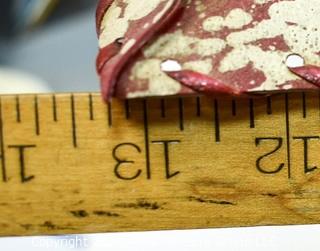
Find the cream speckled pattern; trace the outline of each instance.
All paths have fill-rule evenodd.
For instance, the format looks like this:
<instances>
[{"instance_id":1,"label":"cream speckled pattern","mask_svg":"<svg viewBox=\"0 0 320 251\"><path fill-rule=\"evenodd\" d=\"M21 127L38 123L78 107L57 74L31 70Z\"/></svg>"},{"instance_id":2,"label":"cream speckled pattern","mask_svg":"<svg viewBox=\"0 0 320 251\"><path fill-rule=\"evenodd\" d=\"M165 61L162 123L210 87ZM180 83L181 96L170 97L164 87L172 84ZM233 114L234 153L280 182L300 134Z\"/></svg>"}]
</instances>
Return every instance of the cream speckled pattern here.
<instances>
[{"instance_id":1,"label":"cream speckled pattern","mask_svg":"<svg viewBox=\"0 0 320 251\"><path fill-rule=\"evenodd\" d=\"M193 92L161 71L161 63L169 58L180 63L183 68L203 73L226 84L239 89L243 92L277 92L283 90L313 89L318 88L289 71L286 62L287 57L292 54L298 54L302 56L307 64L320 65L320 24L319 19L320 9L319 0L189 0L183 2L183 10L164 32L157 34L135 54L131 56L129 61L121 70L116 83L116 95L120 97L162 96L164 95L189 94ZM133 32L136 27L132 26L132 20L139 21L140 29L147 29L152 21L160 19L159 17L145 18L164 1L167 5L158 12L163 14L170 5L170 1L128 0L115 0L107 11L101 24L100 47L106 46L119 37L125 37L127 33ZM144 7L142 12L138 6ZM131 39L131 47L135 46Z\"/></svg>"}]
</instances>

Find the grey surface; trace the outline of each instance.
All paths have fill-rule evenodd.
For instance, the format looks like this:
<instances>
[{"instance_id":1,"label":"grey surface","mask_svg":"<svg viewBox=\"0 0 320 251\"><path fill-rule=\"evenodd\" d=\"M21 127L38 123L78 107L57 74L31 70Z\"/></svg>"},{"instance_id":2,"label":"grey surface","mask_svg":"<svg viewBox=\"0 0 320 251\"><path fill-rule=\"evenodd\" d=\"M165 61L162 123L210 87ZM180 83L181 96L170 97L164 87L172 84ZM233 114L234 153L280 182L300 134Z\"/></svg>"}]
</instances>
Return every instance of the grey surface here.
<instances>
[{"instance_id":1,"label":"grey surface","mask_svg":"<svg viewBox=\"0 0 320 251\"><path fill-rule=\"evenodd\" d=\"M0 64L21 70L37 76L44 80L55 91L90 91L99 90L99 84L95 69L95 60L98 48L95 30L94 10L91 9L85 12L67 19L52 24L44 30L39 30L25 34L7 44L3 42L0 51L1 55Z\"/></svg>"}]
</instances>

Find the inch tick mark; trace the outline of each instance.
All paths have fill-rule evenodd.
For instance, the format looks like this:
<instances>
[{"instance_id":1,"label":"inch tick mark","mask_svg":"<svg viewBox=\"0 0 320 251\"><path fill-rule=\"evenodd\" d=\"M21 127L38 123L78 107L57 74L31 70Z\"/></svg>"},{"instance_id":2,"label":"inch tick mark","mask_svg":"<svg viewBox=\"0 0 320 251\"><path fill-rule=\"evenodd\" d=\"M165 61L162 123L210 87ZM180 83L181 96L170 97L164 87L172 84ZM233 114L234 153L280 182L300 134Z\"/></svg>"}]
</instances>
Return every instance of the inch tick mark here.
<instances>
[{"instance_id":1,"label":"inch tick mark","mask_svg":"<svg viewBox=\"0 0 320 251\"><path fill-rule=\"evenodd\" d=\"M161 99L160 104L161 113L161 117L164 118L166 117L166 108L165 99Z\"/></svg>"},{"instance_id":2,"label":"inch tick mark","mask_svg":"<svg viewBox=\"0 0 320 251\"><path fill-rule=\"evenodd\" d=\"M179 103L179 118L180 130L183 131L184 131L184 102L183 98L180 98L178 99Z\"/></svg>"},{"instance_id":3,"label":"inch tick mark","mask_svg":"<svg viewBox=\"0 0 320 251\"><path fill-rule=\"evenodd\" d=\"M217 99L215 99L214 102L214 116L215 132L215 140L216 142L220 142L221 141L220 130L220 125L219 108L219 104Z\"/></svg>"},{"instance_id":4,"label":"inch tick mark","mask_svg":"<svg viewBox=\"0 0 320 251\"><path fill-rule=\"evenodd\" d=\"M267 114L270 115L272 114L272 98L273 97L269 96L267 98Z\"/></svg>"},{"instance_id":5,"label":"inch tick mark","mask_svg":"<svg viewBox=\"0 0 320 251\"><path fill-rule=\"evenodd\" d=\"M202 98L198 97L196 99L196 116L199 117L201 116L201 99Z\"/></svg>"},{"instance_id":6,"label":"inch tick mark","mask_svg":"<svg viewBox=\"0 0 320 251\"><path fill-rule=\"evenodd\" d=\"M88 97L89 101L89 118L92 122L94 119L94 110L93 101L93 97L91 93L90 93Z\"/></svg>"},{"instance_id":7,"label":"inch tick mark","mask_svg":"<svg viewBox=\"0 0 320 251\"><path fill-rule=\"evenodd\" d=\"M303 118L306 118L307 116L307 111L306 98L306 94L304 91L302 94L302 114Z\"/></svg>"},{"instance_id":8,"label":"inch tick mark","mask_svg":"<svg viewBox=\"0 0 320 251\"><path fill-rule=\"evenodd\" d=\"M146 165L146 167L147 179L151 179L151 170L150 157L149 138L149 131L148 112L148 106L147 101L148 100L144 99L142 104L143 112L144 129L145 147Z\"/></svg>"},{"instance_id":9,"label":"inch tick mark","mask_svg":"<svg viewBox=\"0 0 320 251\"><path fill-rule=\"evenodd\" d=\"M254 105L254 101L255 100L251 99L249 101L249 106L250 122L250 128L255 128L255 120Z\"/></svg>"},{"instance_id":10,"label":"inch tick mark","mask_svg":"<svg viewBox=\"0 0 320 251\"><path fill-rule=\"evenodd\" d=\"M15 99L16 105L16 121L19 123L21 123L21 114L20 103L20 99L18 95L17 95Z\"/></svg>"},{"instance_id":11,"label":"inch tick mark","mask_svg":"<svg viewBox=\"0 0 320 251\"><path fill-rule=\"evenodd\" d=\"M320 117L320 92L318 92L318 103L319 115Z\"/></svg>"},{"instance_id":12,"label":"inch tick mark","mask_svg":"<svg viewBox=\"0 0 320 251\"><path fill-rule=\"evenodd\" d=\"M236 116L237 114L237 106L236 101L234 98L232 101L231 107L232 105L232 116Z\"/></svg>"},{"instance_id":13,"label":"inch tick mark","mask_svg":"<svg viewBox=\"0 0 320 251\"><path fill-rule=\"evenodd\" d=\"M1 162L2 178L3 182L7 182L8 178L7 180L6 165L5 157L4 144L5 146L4 141L3 124L2 107L2 101L0 97L0 138L1 156Z\"/></svg>"},{"instance_id":14,"label":"inch tick mark","mask_svg":"<svg viewBox=\"0 0 320 251\"><path fill-rule=\"evenodd\" d=\"M73 93L71 96L71 118L72 134L72 140L74 148L77 148L78 146L77 137L77 133L76 118L75 103L75 99Z\"/></svg>"},{"instance_id":15,"label":"inch tick mark","mask_svg":"<svg viewBox=\"0 0 320 251\"><path fill-rule=\"evenodd\" d=\"M56 122L58 121L57 110L57 103L55 94L53 94L52 97L52 111L53 121Z\"/></svg>"},{"instance_id":16,"label":"inch tick mark","mask_svg":"<svg viewBox=\"0 0 320 251\"><path fill-rule=\"evenodd\" d=\"M130 119L130 114L131 116L130 111L130 100L126 99L124 103L125 109L125 117L127 120Z\"/></svg>"},{"instance_id":17,"label":"inch tick mark","mask_svg":"<svg viewBox=\"0 0 320 251\"><path fill-rule=\"evenodd\" d=\"M108 126L111 127L112 127L113 122L112 113L112 103L110 102L108 102L107 105L108 120Z\"/></svg>"},{"instance_id":18,"label":"inch tick mark","mask_svg":"<svg viewBox=\"0 0 320 251\"><path fill-rule=\"evenodd\" d=\"M40 135L40 123L39 119L40 121L39 114L39 107L38 96L35 96L34 99L34 112L35 116L34 114L35 120L35 129L36 135Z\"/></svg>"},{"instance_id":19,"label":"inch tick mark","mask_svg":"<svg viewBox=\"0 0 320 251\"><path fill-rule=\"evenodd\" d=\"M291 159L290 142L290 126L289 109L289 98L288 94L285 94L285 112L286 130L286 134L287 150L287 154L288 172L288 178L291 179Z\"/></svg>"}]
</instances>

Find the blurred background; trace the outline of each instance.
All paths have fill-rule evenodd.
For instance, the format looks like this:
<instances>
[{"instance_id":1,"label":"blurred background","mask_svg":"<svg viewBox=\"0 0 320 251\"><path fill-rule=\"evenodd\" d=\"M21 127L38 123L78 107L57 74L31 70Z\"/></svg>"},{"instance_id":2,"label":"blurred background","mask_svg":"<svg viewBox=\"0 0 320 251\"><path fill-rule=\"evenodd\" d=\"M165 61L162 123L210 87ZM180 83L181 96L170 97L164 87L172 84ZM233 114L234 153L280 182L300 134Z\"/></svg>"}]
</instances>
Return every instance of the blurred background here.
<instances>
[{"instance_id":1,"label":"blurred background","mask_svg":"<svg viewBox=\"0 0 320 251\"><path fill-rule=\"evenodd\" d=\"M95 70L95 59L98 48L95 30L95 7L98 0L0 0L0 93L44 92L91 91L99 91L99 85ZM75 236L14 238L0 238L0 250L9 251L57 250L65 251L72 250L107 251L170 250L196 251L229 250L245 251L254 250L283 250L298 251L303 250L314 251L319 250L320 242L320 226L269 227L179 231L85 235Z\"/></svg>"},{"instance_id":2,"label":"blurred background","mask_svg":"<svg viewBox=\"0 0 320 251\"><path fill-rule=\"evenodd\" d=\"M39 91L51 90L60 92L67 91L90 91L99 90L98 82L95 70L95 59L98 48L95 27L95 9L97 2L96 0L0 0L0 87L10 85L9 92L13 91L15 87L23 91L31 91L29 86L35 86L39 87Z\"/></svg>"}]
</instances>

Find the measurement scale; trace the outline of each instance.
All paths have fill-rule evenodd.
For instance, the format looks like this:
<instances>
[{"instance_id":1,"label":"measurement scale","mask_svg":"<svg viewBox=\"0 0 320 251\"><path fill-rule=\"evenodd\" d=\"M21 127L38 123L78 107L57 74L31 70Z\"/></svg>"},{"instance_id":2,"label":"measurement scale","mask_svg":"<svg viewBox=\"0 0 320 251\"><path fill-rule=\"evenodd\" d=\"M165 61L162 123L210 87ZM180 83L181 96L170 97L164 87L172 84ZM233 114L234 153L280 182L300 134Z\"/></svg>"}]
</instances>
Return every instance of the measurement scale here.
<instances>
[{"instance_id":1,"label":"measurement scale","mask_svg":"<svg viewBox=\"0 0 320 251\"><path fill-rule=\"evenodd\" d=\"M1 96L0 115L1 176L0 187L0 236L7 236L106 232L115 231L132 231L221 227L320 223L320 103L319 92L282 94L256 99L234 99L230 98L212 99L201 97L159 98L121 101L115 100L110 104L104 104L98 93Z\"/></svg>"}]
</instances>

